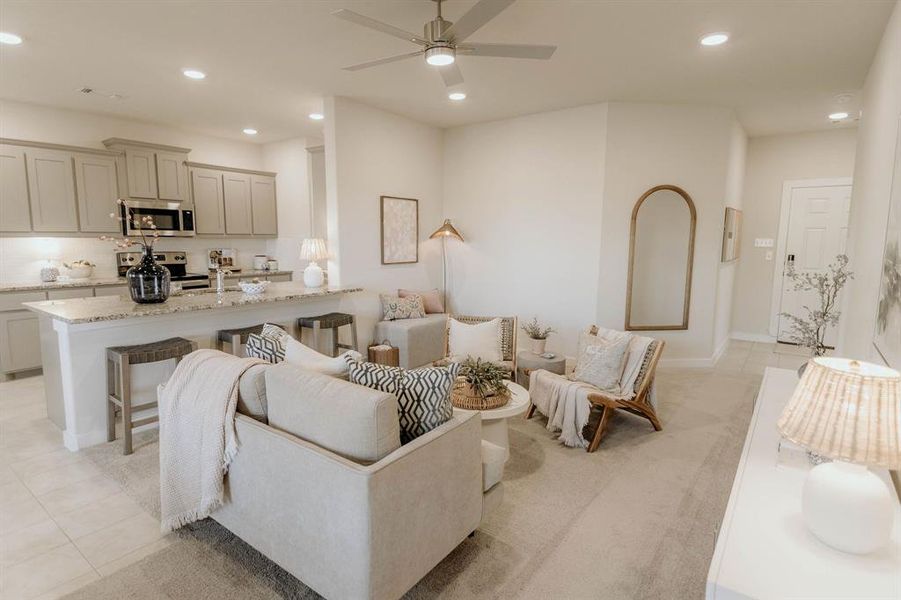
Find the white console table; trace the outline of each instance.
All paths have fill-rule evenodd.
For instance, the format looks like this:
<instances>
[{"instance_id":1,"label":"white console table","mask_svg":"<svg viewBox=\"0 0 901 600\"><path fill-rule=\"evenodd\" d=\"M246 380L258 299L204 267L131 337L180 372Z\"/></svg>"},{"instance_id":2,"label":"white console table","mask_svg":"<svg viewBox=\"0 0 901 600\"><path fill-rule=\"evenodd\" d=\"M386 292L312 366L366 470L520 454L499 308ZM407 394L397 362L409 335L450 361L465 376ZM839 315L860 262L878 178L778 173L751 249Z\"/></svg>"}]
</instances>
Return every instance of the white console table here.
<instances>
[{"instance_id":1,"label":"white console table","mask_svg":"<svg viewBox=\"0 0 901 600\"><path fill-rule=\"evenodd\" d=\"M775 424L798 382L797 373L791 370L768 368L765 373L708 573L706 595L707 600L768 599L901 599L901 510L887 471L874 471L885 479L896 501L896 518L890 546L880 551L864 556L843 553L822 543L807 530L801 515L801 491L808 469L779 460L778 446L781 439Z\"/></svg>"}]
</instances>

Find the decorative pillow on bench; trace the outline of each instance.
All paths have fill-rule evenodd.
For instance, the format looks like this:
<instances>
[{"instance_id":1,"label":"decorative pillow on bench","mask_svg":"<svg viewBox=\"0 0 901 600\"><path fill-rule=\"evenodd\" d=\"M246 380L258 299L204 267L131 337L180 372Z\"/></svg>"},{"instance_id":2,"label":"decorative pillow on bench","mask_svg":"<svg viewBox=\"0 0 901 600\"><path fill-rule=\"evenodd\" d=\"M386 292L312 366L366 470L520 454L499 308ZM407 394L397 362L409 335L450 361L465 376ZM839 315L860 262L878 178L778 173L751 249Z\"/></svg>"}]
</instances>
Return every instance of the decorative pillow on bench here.
<instances>
[{"instance_id":1,"label":"decorative pillow on bench","mask_svg":"<svg viewBox=\"0 0 901 600\"><path fill-rule=\"evenodd\" d=\"M426 314L423 298L420 294L415 294L403 297L381 294L380 298L382 306L383 316L383 320L389 321L394 320L423 318Z\"/></svg>"},{"instance_id":2,"label":"decorative pillow on bench","mask_svg":"<svg viewBox=\"0 0 901 600\"><path fill-rule=\"evenodd\" d=\"M357 362L349 365L350 382L396 395L398 402L398 412L401 443L405 444L448 421L453 415L453 407L450 396L452 388L459 371L460 365L454 364L444 367L431 367L411 370L372 363Z\"/></svg>"}]
</instances>

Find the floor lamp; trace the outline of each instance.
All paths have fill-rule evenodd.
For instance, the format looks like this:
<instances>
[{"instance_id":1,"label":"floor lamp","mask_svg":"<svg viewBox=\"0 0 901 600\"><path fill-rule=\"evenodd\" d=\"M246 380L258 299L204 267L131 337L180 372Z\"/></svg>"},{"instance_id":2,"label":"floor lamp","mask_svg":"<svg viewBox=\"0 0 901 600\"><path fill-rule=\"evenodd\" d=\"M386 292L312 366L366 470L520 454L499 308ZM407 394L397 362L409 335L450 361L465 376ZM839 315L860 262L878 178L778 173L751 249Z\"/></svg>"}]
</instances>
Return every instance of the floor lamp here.
<instances>
[{"instance_id":1,"label":"floor lamp","mask_svg":"<svg viewBox=\"0 0 901 600\"><path fill-rule=\"evenodd\" d=\"M442 238L443 272L443 283L442 292L445 311L448 311L446 291L447 275L447 262L446 243L448 238L455 238L463 242L464 238L451 223L450 219L445 219L443 225L430 235L430 239Z\"/></svg>"}]
</instances>

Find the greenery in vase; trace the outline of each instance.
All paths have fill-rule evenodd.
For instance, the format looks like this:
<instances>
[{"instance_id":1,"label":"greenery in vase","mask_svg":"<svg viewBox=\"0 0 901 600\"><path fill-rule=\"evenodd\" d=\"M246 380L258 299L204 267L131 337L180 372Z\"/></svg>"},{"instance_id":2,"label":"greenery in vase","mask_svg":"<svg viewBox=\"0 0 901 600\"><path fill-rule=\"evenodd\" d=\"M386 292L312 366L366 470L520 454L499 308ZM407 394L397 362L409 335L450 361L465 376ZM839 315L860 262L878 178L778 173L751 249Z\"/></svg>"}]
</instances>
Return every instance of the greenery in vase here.
<instances>
[{"instance_id":1,"label":"greenery in vase","mask_svg":"<svg viewBox=\"0 0 901 600\"><path fill-rule=\"evenodd\" d=\"M506 392L505 376L507 372L502 368L490 362L469 357L461 363L460 376L473 390L476 394L484 398L496 394Z\"/></svg>"},{"instance_id":2,"label":"greenery in vase","mask_svg":"<svg viewBox=\"0 0 901 600\"><path fill-rule=\"evenodd\" d=\"M533 317L533 319L522 326L523 331L532 339L539 340L546 340L550 334L555 332L555 330L549 327L544 327L537 321L537 317Z\"/></svg>"},{"instance_id":3,"label":"greenery in vase","mask_svg":"<svg viewBox=\"0 0 901 600\"><path fill-rule=\"evenodd\" d=\"M141 237L141 241L133 240L127 236L119 237L103 235L99 237L100 240L113 242L117 248L123 250L136 245L140 245L146 248L152 249L154 243L159 239L160 235L155 224L150 216L144 216L139 219L135 215L133 209L129 207L127 201L121 198L117 200L117 204L122 207L125 217L121 216L114 212L110 213L109 217L120 222L126 219L132 224L133 228L137 229Z\"/></svg>"},{"instance_id":4,"label":"greenery in vase","mask_svg":"<svg viewBox=\"0 0 901 600\"><path fill-rule=\"evenodd\" d=\"M790 334L792 341L811 350L812 356L823 356L827 349L824 340L828 328L837 325L840 315L837 305L837 299L840 291L849 279L853 279L853 272L847 268L849 261L847 255L841 254L822 272L810 272L800 273L791 265L785 275L793 282L792 290L801 292L812 291L817 293L819 300L819 307L812 309L806 305L802 307L806 314L799 316L784 312L779 314L791 322Z\"/></svg>"}]
</instances>

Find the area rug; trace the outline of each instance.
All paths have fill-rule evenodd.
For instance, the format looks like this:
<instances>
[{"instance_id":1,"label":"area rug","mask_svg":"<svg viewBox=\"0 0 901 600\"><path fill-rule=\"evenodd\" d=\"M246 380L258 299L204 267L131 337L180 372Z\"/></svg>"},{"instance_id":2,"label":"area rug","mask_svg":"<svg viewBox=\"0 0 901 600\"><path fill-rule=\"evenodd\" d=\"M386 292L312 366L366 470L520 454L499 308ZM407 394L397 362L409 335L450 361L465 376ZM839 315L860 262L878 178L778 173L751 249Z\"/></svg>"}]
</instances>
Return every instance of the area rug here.
<instances>
[{"instance_id":1,"label":"area rug","mask_svg":"<svg viewBox=\"0 0 901 600\"><path fill-rule=\"evenodd\" d=\"M626 414L617 414L597 453L565 447L552 438L542 417L510 420L511 457L505 472L505 498L500 507L484 521L475 536L466 540L406 594L405 598L532 598L601 599L702 598L718 524L722 518L761 377L708 370L662 370L657 381L663 432L654 432L648 421ZM71 600L158 599L319 599L319 595L210 519L170 535L170 545L66 597ZM122 456L119 442L86 449L85 454L150 513L159 516L159 486L158 443L153 431L137 436L134 455Z\"/></svg>"}]
</instances>

